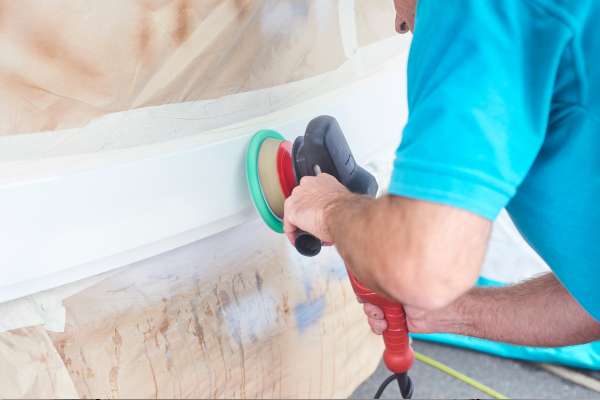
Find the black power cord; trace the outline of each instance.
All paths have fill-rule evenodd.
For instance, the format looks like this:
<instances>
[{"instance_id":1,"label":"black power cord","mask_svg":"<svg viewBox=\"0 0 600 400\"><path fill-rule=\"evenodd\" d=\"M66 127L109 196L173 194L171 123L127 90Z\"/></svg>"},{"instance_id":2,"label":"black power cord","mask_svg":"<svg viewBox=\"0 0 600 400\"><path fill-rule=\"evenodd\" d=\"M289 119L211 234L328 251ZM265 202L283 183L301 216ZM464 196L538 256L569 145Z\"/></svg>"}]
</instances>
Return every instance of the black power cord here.
<instances>
[{"instance_id":1,"label":"black power cord","mask_svg":"<svg viewBox=\"0 0 600 400\"><path fill-rule=\"evenodd\" d=\"M399 388L403 399L409 399L413 396L414 386L409 376L405 373L400 373L398 374L394 374L385 379L377 391L374 398L379 399L388 385L395 380L398 382Z\"/></svg>"}]
</instances>

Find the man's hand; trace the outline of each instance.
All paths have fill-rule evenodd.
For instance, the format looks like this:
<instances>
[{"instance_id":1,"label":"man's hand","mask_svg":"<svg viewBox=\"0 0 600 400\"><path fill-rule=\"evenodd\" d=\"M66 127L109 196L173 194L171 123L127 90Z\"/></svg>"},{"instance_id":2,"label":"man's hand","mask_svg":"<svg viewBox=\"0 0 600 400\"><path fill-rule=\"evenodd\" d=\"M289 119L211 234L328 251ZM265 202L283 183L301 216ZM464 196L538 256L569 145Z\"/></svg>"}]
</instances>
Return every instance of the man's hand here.
<instances>
[{"instance_id":1,"label":"man's hand","mask_svg":"<svg viewBox=\"0 0 600 400\"><path fill-rule=\"evenodd\" d=\"M409 306L404 306L408 330L412 333L434 333L449 332L460 333L462 329L463 323L457 309L458 302L454 302L444 308L435 310L425 310L417 307ZM387 328L387 322L384 317L383 312L379 307L368 303L363 303L363 309L368 319L368 323L374 334L381 335ZM467 297L464 294L463 298Z\"/></svg>"},{"instance_id":2,"label":"man's hand","mask_svg":"<svg viewBox=\"0 0 600 400\"><path fill-rule=\"evenodd\" d=\"M394 196L386 196L376 199L352 193L330 175L323 173L316 177L304 177L286 201L284 207L284 230L290 242L295 243L297 230L302 230L315 236L325 243L335 243L338 251L357 279L367 287L400 303L425 309L441 308L466 291L477 278L488 238L490 222L469 212L449 206Z\"/></svg>"},{"instance_id":3,"label":"man's hand","mask_svg":"<svg viewBox=\"0 0 600 400\"><path fill-rule=\"evenodd\" d=\"M432 329L429 326L427 318L428 314L433 314L433 312L429 312L410 306L405 306L404 308L406 316L408 329L413 333L433 333ZM367 315L369 325L374 334L381 335L387 328L387 322L384 318L383 312L379 307L369 303L365 303L363 306L365 314Z\"/></svg>"},{"instance_id":4,"label":"man's hand","mask_svg":"<svg viewBox=\"0 0 600 400\"><path fill-rule=\"evenodd\" d=\"M350 192L334 177L325 173L323 173L318 176L306 176L302 178L299 185L295 187L290 197L285 201L284 210L284 227L285 233L292 244L294 244L297 230L300 229L313 235L326 243L332 243L333 241L329 228L326 223L326 213L336 202L354 195Z\"/></svg>"},{"instance_id":5,"label":"man's hand","mask_svg":"<svg viewBox=\"0 0 600 400\"><path fill-rule=\"evenodd\" d=\"M551 272L533 279L511 286L496 288L474 288L444 308L428 311L409 306L405 307L409 332L416 333L453 333L522 345L553 347L579 344L600 340L600 323L592 318L573 298ZM388 328L380 308L371 304L365 304L363 308L373 332L379 335Z\"/></svg>"}]
</instances>

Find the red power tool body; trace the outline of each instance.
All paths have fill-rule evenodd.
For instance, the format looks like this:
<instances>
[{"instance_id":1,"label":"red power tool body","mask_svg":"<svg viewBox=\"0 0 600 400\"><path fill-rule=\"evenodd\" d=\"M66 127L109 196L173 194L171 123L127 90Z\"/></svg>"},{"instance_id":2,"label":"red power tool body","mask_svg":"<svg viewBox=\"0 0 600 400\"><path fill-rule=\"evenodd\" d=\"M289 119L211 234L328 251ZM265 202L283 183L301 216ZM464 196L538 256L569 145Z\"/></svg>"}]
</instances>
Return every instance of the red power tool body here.
<instances>
[{"instance_id":1,"label":"red power tool body","mask_svg":"<svg viewBox=\"0 0 600 400\"><path fill-rule=\"evenodd\" d=\"M281 138L277 147L272 147L270 158L274 160L270 165L274 166L281 196L265 196L264 183L262 191L252 190L255 185L248 182L257 208L265 202L269 207L266 211L268 224L274 208L281 210L283 199L288 198L303 176L315 176L321 172L330 174L353 193L376 197L378 185L374 177L367 171L356 163L340 127L334 118L326 116L314 118L307 126L305 135L297 138L292 145ZM387 385L397 379L403 398L411 398L413 385L406 373L414 362L414 352L410 346L405 313L402 305L389 300L362 285L348 269L348 274L353 288L357 296L361 301L373 304L381 308L388 325L383 335L385 347L383 358L388 369L394 374L383 383L375 397L378 398ZM319 239L305 232L298 231L294 247L303 255L314 256L321 251L321 243ZM278 232L283 232L280 221L282 216L278 215L275 224ZM247 169L254 173L256 166L252 163Z\"/></svg>"},{"instance_id":2,"label":"red power tool body","mask_svg":"<svg viewBox=\"0 0 600 400\"><path fill-rule=\"evenodd\" d=\"M383 332L383 336L385 347L383 358L387 368L396 374L405 373L410 369L414 361L414 353L410 345L409 340L405 311L401 304L391 301L367 288L361 284L348 269L348 274L355 293L362 302L375 305L382 309L384 317L387 322L387 329Z\"/></svg>"},{"instance_id":3,"label":"red power tool body","mask_svg":"<svg viewBox=\"0 0 600 400\"><path fill-rule=\"evenodd\" d=\"M336 120L330 117L319 117L309 123L304 137L296 140L293 147L291 156L297 180L306 175L317 175L319 171L329 173L338 179L346 188L355 193L375 197L378 187L376 180L370 173L357 164ZM387 385L393 380L397 380L403 397L408 398L412 397L413 385L407 373L414 361L414 352L410 346L405 311L401 304L389 300L361 284L348 269L348 274L355 293L360 300L381 307L388 325L387 329L383 333L385 348L383 356L387 368L394 374L383 383L375 397L379 397ZM303 250L297 240L296 247L303 254Z\"/></svg>"},{"instance_id":4,"label":"red power tool body","mask_svg":"<svg viewBox=\"0 0 600 400\"><path fill-rule=\"evenodd\" d=\"M337 122L332 117L318 117L308 125L305 136L296 140L292 149L291 157L297 180L306 175L316 175L319 171L329 173L335 177L352 192L369 196L375 197L378 187L376 180L371 174L356 163L349 147ZM393 377L398 381L402 395L407 398L412 395L413 386L406 373L411 367L414 361L414 352L410 346L405 311L401 304L389 300L366 287L358 281L351 271L347 270L354 292L361 301L375 305L381 308L388 325L387 329L383 333L385 348L383 359L388 369L394 373ZM296 246L301 253L305 253L297 241ZM378 392L377 398L386 386L385 382ZM287 174L280 174L281 178Z\"/></svg>"}]
</instances>

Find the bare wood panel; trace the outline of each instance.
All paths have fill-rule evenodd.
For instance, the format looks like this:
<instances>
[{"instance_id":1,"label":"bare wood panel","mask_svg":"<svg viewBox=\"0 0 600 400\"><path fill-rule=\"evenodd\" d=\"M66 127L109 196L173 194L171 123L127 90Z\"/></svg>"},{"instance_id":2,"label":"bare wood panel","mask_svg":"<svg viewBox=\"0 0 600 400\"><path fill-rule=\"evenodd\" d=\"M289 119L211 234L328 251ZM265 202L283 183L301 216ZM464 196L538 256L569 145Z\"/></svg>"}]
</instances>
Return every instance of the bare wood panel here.
<instances>
[{"instance_id":1,"label":"bare wood panel","mask_svg":"<svg viewBox=\"0 0 600 400\"><path fill-rule=\"evenodd\" d=\"M101 282L65 300L67 323L64 333L48 333L79 396L88 397L133 397L304 398L345 397L373 371L381 354L381 339L371 334L350 286L340 259L331 248L313 260L296 255L283 237L270 232L258 221L152 259L122 269ZM0 342L15 347L14 353L38 353L45 350L16 340L13 332L0 334ZM39 382L35 395L70 395L53 380ZM16 371L28 362L22 357L8 357L10 364ZM30 375L20 375L23 390L28 386ZM10 375L0 374L0 389L4 386ZM33 333L23 328L17 334L29 337ZM41 367L30 367L39 375Z\"/></svg>"},{"instance_id":2,"label":"bare wood panel","mask_svg":"<svg viewBox=\"0 0 600 400\"><path fill-rule=\"evenodd\" d=\"M3 96L0 106L0 135L58 129L81 126L96 117L107 113L145 106L212 98L272 86L313 76L336 68L345 60L339 27L338 1L284 0L110 0L103 1L67 0L52 2L38 0L0 0L0 84Z\"/></svg>"}]
</instances>

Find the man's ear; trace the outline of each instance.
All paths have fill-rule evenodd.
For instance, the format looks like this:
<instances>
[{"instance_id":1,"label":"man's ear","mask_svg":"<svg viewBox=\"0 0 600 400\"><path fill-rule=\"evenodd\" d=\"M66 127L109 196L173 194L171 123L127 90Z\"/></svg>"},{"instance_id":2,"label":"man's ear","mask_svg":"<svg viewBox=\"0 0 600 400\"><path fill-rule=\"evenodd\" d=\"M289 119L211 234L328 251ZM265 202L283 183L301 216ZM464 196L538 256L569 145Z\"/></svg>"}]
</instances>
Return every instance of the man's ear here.
<instances>
[{"instance_id":1,"label":"man's ear","mask_svg":"<svg viewBox=\"0 0 600 400\"><path fill-rule=\"evenodd\" d=\"M410 30L409 27L408 23L401 17L397 15L396 18L396 32L400 34L404 34L408 32Z\"/></svg>"},{"instance_id":2,"label":"man's ear","mask_svg":"<svg viewBox=\"0 0 600 400\"><path fill-rule=\"evenodd\" d=\"M408 32L409 30L413 30L415 17L417 0L394 0L394 4L396 12L396 16L395 27L397 32L401 34Z\"/></svg>"}]
</instances>

